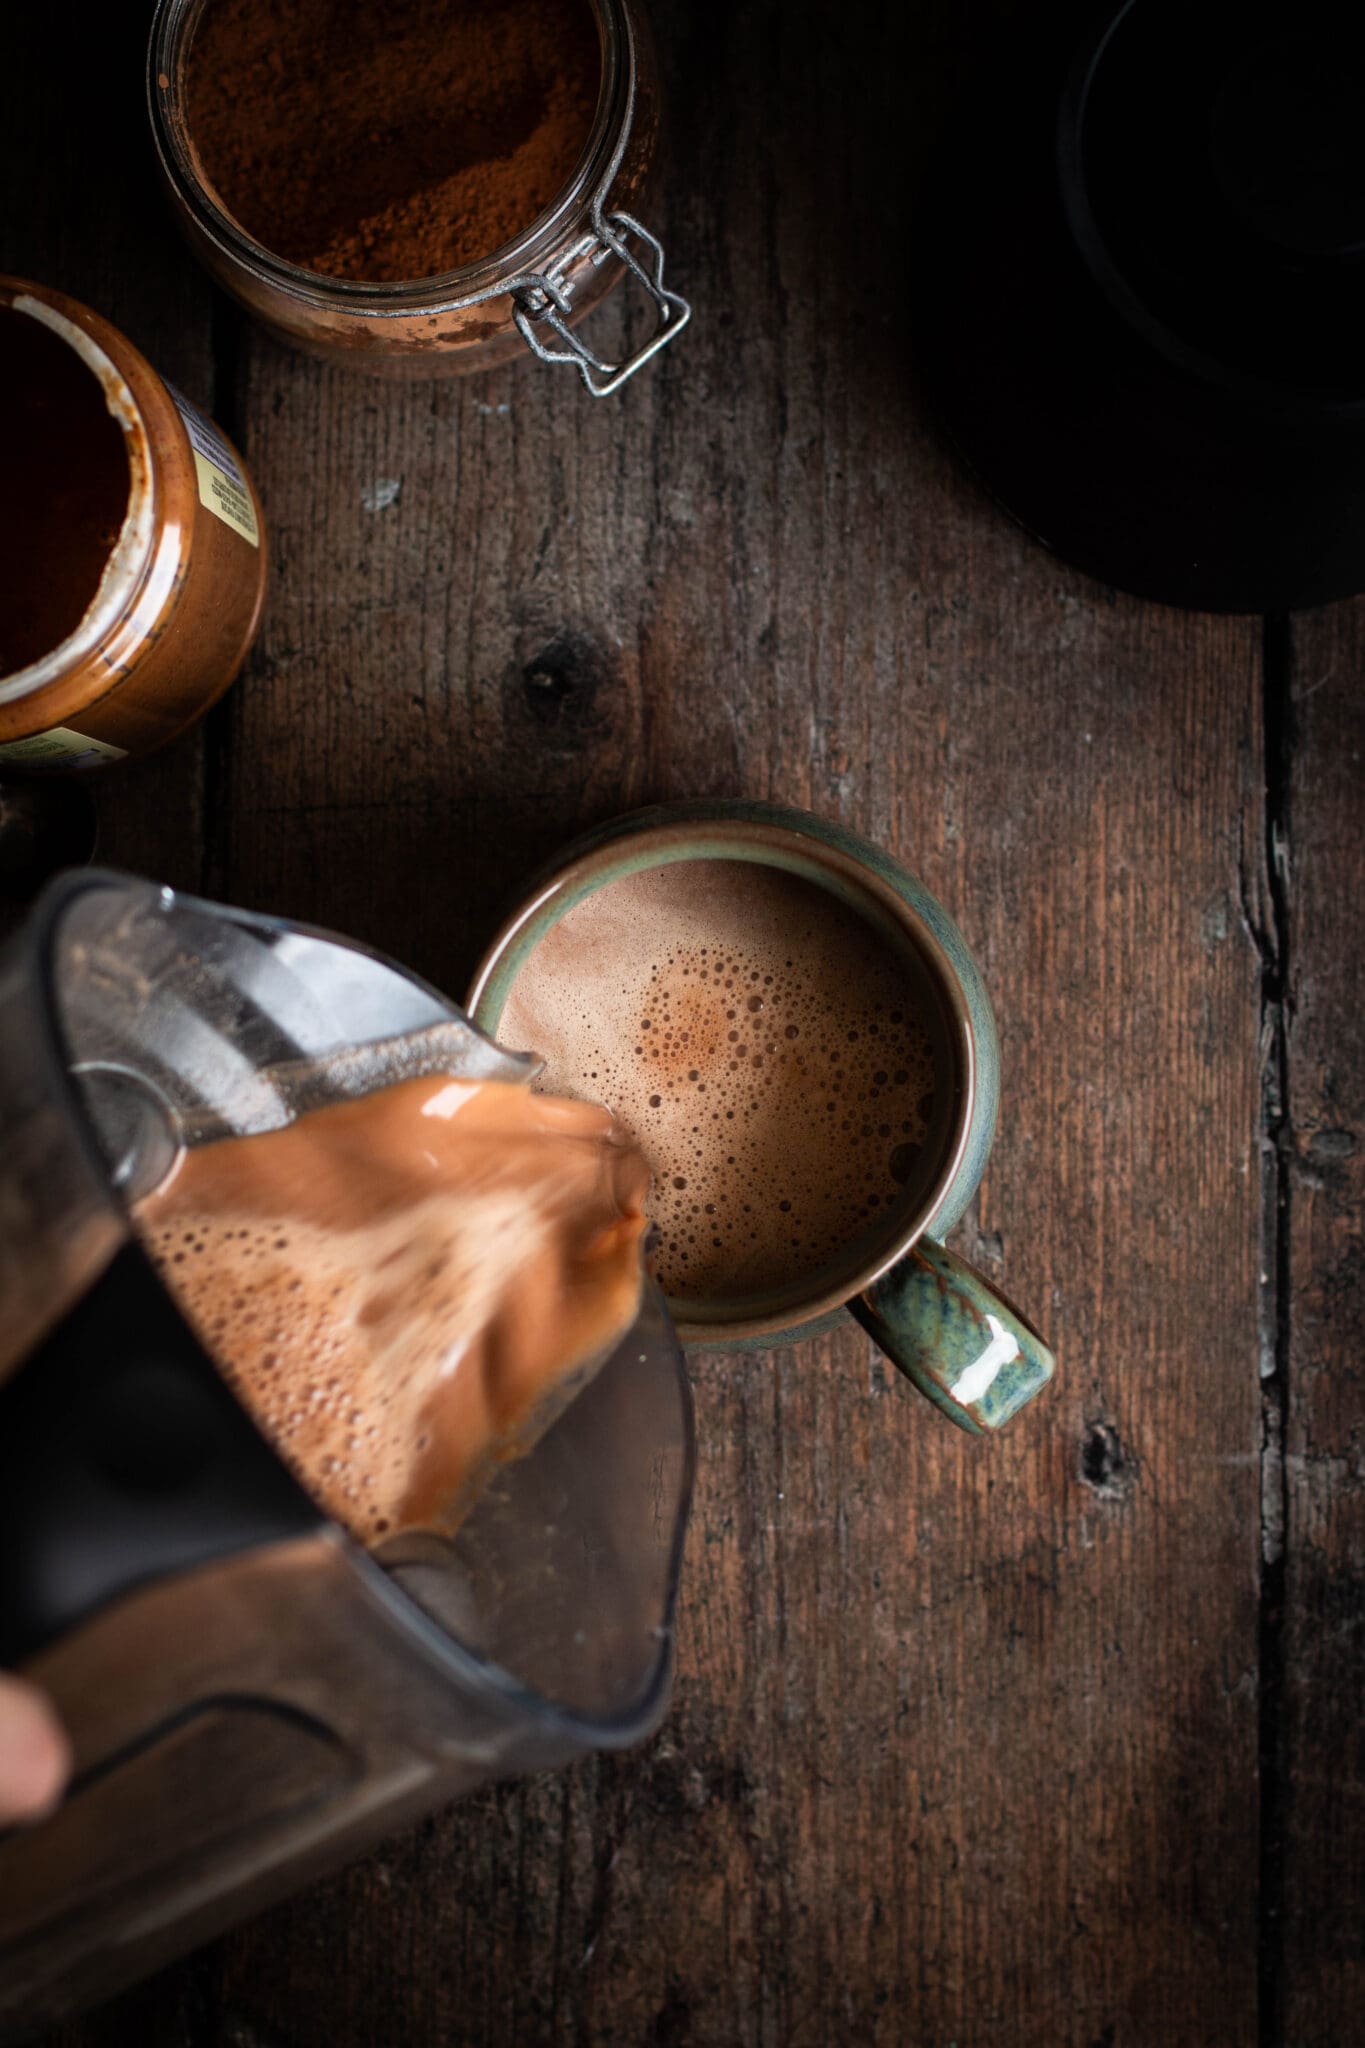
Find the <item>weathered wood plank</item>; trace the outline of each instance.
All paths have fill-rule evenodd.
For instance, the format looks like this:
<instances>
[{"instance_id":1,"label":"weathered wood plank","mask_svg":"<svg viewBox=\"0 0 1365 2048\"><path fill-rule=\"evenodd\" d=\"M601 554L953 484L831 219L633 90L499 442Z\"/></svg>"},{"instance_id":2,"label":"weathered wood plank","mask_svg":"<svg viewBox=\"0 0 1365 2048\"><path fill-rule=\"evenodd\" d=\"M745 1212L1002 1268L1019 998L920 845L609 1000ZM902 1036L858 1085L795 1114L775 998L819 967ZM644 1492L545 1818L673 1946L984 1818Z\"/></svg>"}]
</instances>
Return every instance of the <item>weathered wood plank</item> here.
<instances>
[{"instance_id":1,"label":"weathered wood plank","mask_svg":"<svg viewBox=\"0 0 1365 2048\"><path fill-rule=\"evenodd\" d=\"M1272 935L1288 975L1287 1119L1283 1139L1288 1298L1282 1305L1283 1359L1283 1717L1277 1761L1284 1955L1284 2039L1295 2048L1331 2048L1365 2039L1365 1532L1365 1015L1360 976L1365 952L1365 809L1360 796L1365 743L1365 607L1358 602L1295 621L1291 723L1292 781L1286 791L1283 927Z\"/></svg>"}]
</instances>

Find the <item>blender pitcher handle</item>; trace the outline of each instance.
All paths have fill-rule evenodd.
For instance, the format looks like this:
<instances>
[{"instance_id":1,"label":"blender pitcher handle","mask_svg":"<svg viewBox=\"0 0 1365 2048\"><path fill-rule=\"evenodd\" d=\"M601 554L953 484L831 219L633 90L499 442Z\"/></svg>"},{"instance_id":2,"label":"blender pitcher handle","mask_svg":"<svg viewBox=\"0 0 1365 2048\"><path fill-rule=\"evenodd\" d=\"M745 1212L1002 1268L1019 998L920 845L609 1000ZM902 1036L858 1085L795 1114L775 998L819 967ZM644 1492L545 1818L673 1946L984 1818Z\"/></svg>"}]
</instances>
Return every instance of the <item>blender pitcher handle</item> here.
<instances>
[{"instance_id":1,"label":"blender pitcher handle","mask_svg":"<svg viewBox=\"0 0 1365 2048\"><path fill-rule=\"evenodd\" d=\"M847 1305L854 1316L902 1373L961 1428L975 1435L1000 1428L1052 1378L1055 1364L1052 1352L1033 1325L986 1281L976 1268L927 1236L891 1269Z\"/></svg>"},{"instance_id":2,"label":"blender pitcher handle","mask_svg":"<svg viewBox=\"0 0 1365 2048\"><path fill-rule=\"evenodd\" d=\"M254 1426L156 1277L141 1246L129 1241L64 1321L0 1389L0 1666L20 1664L121 1596L149 1583L247 1550L317 1531L326 1519Z\"/></svg>"}]
</instances>

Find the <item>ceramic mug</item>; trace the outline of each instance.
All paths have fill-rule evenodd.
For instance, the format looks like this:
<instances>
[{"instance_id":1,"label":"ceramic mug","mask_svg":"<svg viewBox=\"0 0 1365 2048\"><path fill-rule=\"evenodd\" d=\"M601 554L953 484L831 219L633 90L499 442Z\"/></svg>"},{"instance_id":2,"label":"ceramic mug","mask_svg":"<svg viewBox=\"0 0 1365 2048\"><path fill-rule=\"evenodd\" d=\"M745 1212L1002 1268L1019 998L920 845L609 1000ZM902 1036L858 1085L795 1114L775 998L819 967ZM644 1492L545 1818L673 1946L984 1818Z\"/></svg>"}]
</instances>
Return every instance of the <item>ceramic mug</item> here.
<instances>
[{"instance_id":1,"label":"ceramic mug","mask_svg":"<svg viewBox=\"0 0 1365 2048\"><path fill-rule=\"evenodd\" d=\"M577 841L543 874L495 937L476 972L466 1006L479 1025L495 1038L513 981L550 929L589 894L646 868L683 860L757 862L795 875L832 893L919 969L936 1056L935 1110L926 1146L930 1162L909 1204L888 1213L886 1233L852 1270L814 1275L808 1300L749 1300L742 1308L669 1300L670 1311L684 1342L722 1348L788 1343L823 1329L849 1310L902 1372L959 1426L974 1434L1001 1426L1052 1377L1053 1356L1032 1324L941 1239L961 1218L983 1175L995 1129L998 1097L998 1046L993 1014L979 971L954 921L923 885L885 854L841 827L799 811L757 802L708 800L649 809L612 821Z\"/></svg>"}]
</instances>

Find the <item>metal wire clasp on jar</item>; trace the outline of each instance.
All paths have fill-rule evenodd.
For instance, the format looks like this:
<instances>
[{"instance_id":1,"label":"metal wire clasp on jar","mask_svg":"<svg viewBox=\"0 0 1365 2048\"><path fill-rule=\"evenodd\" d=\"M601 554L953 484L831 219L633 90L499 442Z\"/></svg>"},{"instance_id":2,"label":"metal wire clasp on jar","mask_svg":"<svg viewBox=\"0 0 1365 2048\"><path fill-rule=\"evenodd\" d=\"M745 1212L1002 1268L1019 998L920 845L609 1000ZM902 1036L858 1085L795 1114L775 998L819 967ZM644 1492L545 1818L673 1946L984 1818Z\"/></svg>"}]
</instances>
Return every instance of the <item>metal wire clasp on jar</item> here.
<instances>
[{"instance_id":1,"label":"metal wire clasp on jar","mask_svg":"<svg viewBox=\"0 0 1365 2048\"><path fill-rule=\"evenodd\" d=\"M543 361L571 363L595 397L612 393L683 329L691 314L687 301L664 285L664 250L637 215L659 142L660 102L652 39L640 0L583 0L596 25L601 57L600 85L590 128L569 179L536 218L492 252L452 269L395 283L332 275L280 255L250 233L214 183L197 137L191 75L197 34L214 0L158 0L149 47L149 109L162 175L183 233L213 276L276 335L328 360L385 375L422 377L485 370L529 350ZM655 313L645 341L615 361L601 356L578 333L579 323L626 276L646 293Z\"/></svg>"}]
</instances>

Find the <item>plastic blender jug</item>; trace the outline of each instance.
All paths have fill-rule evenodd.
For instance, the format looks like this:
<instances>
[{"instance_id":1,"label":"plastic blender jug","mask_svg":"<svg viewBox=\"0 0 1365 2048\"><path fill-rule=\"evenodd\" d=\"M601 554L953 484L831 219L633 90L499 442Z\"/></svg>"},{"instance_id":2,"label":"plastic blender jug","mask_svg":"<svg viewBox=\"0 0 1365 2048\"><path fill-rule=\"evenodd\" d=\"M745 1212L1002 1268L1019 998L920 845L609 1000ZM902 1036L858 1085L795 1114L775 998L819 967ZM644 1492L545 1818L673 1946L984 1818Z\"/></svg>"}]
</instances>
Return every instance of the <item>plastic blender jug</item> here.
<instances>
[{"instance_id":1,"label":"plastic blender jug","mask_svg":"<svg viewBox=\"0 0 1365 2048\"><path fill-rule=\"evenodd\" d=\"M145 881L88 870L54 882L0 960L0 1667L18 1668L52 1695L74 1743L76 1772L64 1804L38 1827L0 1831L0 2033L49 2021L118 1988L476 1784L638 1741L662 1716L671 1685L673 1616L693 1465L691 1402L680 1351L657 1292L648 1286L637 1324L529 1454L504 1464L453 1536L411 1531L367 1552L313 1502L247 1415L155 1273L129 1221L128 1204L158 1184L182 1145L278 1127L304 1109L422 1073L526 1079L528 1062L503 1052L431 989L382 958L326 935L185 898Z\"/></svg>"}]
</instances>

